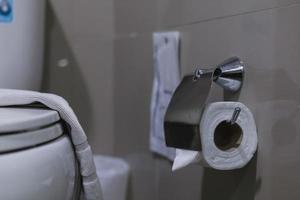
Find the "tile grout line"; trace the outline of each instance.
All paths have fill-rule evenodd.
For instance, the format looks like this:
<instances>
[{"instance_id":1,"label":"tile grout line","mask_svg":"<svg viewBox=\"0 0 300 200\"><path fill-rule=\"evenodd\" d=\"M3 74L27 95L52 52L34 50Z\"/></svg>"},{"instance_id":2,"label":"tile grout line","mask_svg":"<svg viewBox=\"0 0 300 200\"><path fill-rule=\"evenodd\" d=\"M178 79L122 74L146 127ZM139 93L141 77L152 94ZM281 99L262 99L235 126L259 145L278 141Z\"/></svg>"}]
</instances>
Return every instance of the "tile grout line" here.
<instances>
[{"instance_id":1,"label":"tile grout line","mask_svg":"<svg viewBox=\"0 0 300 200\"><path fill-rule=\"evenodd\" d=\"M208 22L212 22L212 21L225 19L239 16L248 15L267 11L274 10L282 9L300 5L300 2L295 2L287 5L279 6L278 6L249 11L247 12L239 13L228 15L221 16L207 19L199 20L200 21L189 22L185 24L181 24L166 26L165 28L155 29L151 31L139 32L138 31L129 33L121 34L115 34L115 36L113 40L128 39L130 38L131 39L138 37L142 35L150 34L156 31L165 31L173 29L187 27L193 25L195 25Z\"/></svg>"},{"instance_id":2,"label":"tile grout line","mask_svg":"<svg viewBox=\"0 0 300 200\"><path fill-rule=\"evenodd\" d=\"M225 19L239 16L248 15L252 14L257 13L274 10L277 10L291 7L296 6L298 6L300 3L300 2L296 3L293 3L282 6L278 6L267 8L259 9L245 12L241 13L239 13L228 15L221 16L207 19L200 20L198 21L190 22L186 24L180 24L172 26L167 27L167 29L178 28L189 26L193 25L198 24L209 22L211 22L217 20Z\"/></svg>"}]
</instances>

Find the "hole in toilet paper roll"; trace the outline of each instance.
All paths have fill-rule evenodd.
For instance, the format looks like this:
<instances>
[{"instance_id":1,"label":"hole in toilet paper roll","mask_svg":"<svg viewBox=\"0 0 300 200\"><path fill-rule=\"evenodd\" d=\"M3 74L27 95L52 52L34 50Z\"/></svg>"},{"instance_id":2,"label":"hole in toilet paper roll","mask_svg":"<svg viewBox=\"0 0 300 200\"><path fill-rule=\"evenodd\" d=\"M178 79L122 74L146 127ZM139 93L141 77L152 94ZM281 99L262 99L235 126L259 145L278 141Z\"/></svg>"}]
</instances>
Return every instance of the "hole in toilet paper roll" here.
<instances>
[{"instance_id":1,"label":"hole in toilet paper roll","mask_svg":"<svg viewBox=\"0 0 300 200\"><path fill-rule=\"evenodd\" d=\"M216 128L214 134L214 142L215 144L220 150L225 151L229 151L234 149L238 147L240 144L242 140L243 134L243 132L241 128L237 123L233 124L227 121L222 121Z\"/></svg>"}]
</instances>

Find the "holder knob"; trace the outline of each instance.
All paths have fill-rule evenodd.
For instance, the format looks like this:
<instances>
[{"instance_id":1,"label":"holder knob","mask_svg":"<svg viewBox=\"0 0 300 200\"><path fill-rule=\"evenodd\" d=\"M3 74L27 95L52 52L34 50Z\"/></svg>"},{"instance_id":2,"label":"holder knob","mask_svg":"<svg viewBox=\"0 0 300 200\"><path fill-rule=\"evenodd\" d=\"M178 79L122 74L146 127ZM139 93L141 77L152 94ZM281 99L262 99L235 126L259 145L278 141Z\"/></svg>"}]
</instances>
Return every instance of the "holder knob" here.
<instances>
[{"instance_id":1,"label":"holder knob","mask_svg":"<svg viewBox=\"0 0 300 200\"><path fill-rule=\"evenodd\" d=\"M225 60L222 64L218 65L214 71L213 76L213 81L226 90L234 93L235 92L239 91L242 85L244 76L244 64L240 59L236 57L232 57L227 60Z\"/></svg>"}]
</instances>

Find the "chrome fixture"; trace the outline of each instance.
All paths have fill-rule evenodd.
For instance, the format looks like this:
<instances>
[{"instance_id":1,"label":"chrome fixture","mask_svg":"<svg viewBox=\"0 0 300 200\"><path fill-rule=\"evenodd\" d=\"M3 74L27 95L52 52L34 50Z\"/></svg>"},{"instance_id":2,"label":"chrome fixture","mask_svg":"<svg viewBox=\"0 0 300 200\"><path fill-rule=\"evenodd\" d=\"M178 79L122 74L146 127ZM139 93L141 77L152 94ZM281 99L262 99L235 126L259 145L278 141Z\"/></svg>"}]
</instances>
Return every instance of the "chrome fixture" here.
<instances>
[{"instance_id":1,"label":"chrome fixture","mask_svg":"<svg viewBox=\"0 0 300 200\"><path fill-rule=\"evenodd\" d=\"M215 68L213 69L197 69L194 74L194 81L198 80L198 79L206 74L211 74L212 72L212 80L224 89L231 92L235 92L239 91L242 85L244 72L244 64L240 59L236 57L233 57L226 60Z\"/></svg>"},{"instance_id":2,"label":"chrome fixture","mask_svg":"<svg viewBox=\"0 0 300 200\"><path fill-rule=\"evenodd\" d=\"M230 122L231 125L235 124L237 119L238 119L238 117L241 111L241 108L240 107L236 107L234 111L231 119Z\"/></svg>"},{"instance_id":3,"label":"chrome fixture","mask_svg":"<svg viewBox=\"0 0 300 200\"><path fill-rule=\"evenodd\" d=\"M201 150L200 130L199 126L203 111L207 102L207 98L210 92L213 82L222 87L226 91L233 93L238 92L241 88L243 82L244 70L244 64L238 57L232 57L219 65L212 69L197 69L194 74L185 76L175 91L167 109L165 116L164 123L165 138L167 146L171 147L194 150ZM240 112L240 108L236 108L233 113L230 123L234 124L238 117Z\"/></svg>"}]
</instances>

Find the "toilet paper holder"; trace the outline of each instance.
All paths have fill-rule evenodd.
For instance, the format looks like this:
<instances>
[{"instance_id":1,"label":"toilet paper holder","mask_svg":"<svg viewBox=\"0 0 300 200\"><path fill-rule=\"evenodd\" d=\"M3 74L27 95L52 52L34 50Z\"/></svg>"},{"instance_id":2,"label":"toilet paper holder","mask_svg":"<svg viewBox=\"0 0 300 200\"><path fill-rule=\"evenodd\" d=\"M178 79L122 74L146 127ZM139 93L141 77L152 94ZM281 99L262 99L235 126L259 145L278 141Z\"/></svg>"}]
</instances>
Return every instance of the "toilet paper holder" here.
<instances>
[{"instance_id":1,"label":"toilet paper holder","mask_svg":"<svg viewBox=\"0 0 300 200\"><path fill-rule=\"evenodd\" d=\"M226 60L213 69L197 69L194 74L185 76L175 91L169 104L164 119L164 128L166 144L167 146L172 147L191 150L201 150L200 130L199 126L203 110L207 102L207 98L210 92L213 82L220 86L226 91L233 94L239 92L242 86L244 75L244 63L237 57L233 57ZM233 112L231 123L235 123L240 113L240 108L236 108Z\"/></svg>"}]
</instances>

